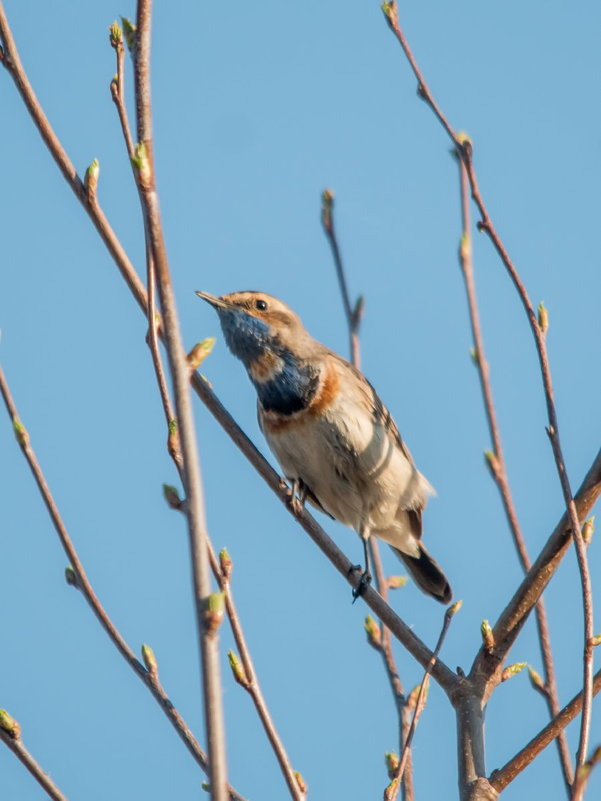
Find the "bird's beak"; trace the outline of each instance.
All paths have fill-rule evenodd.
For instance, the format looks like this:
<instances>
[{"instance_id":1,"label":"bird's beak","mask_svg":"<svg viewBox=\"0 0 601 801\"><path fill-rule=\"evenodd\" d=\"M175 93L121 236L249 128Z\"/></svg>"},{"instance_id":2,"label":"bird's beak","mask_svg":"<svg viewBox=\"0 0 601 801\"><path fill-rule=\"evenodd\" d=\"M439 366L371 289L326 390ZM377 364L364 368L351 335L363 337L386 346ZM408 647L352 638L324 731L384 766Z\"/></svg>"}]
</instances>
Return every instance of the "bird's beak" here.
<instances>
[{"instance_id":1,"label":"bird's beak","mask_svg":"<svg viewBox=\"0 0 601 801\"><path fill-rule=\"evenodd\" d=\"M195 294L207 302L217 310L221 308L226 308L228 304L221 299L209 293L201 291L196 291Z\"/></svg>"}]
</instances>

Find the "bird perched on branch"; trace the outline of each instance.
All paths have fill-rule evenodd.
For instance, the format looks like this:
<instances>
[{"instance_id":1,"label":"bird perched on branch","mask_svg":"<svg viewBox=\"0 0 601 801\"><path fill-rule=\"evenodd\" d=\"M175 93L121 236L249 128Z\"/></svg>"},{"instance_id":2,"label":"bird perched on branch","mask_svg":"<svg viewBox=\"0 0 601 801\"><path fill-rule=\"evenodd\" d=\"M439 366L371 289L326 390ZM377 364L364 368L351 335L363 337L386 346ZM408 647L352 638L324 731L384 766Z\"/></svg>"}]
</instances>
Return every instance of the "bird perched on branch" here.
<instances>
[{"instance_id":1,"label":"bird perched on branch","mask_svg":"<svg viewBox=\"0 0 601 801\"><path fill-rule=\"evenodd\" d=\"M422 543L422 511L432 488L423 475L418 471L393 419L366 378L347 361L312 338L297 315L283 301L262 292L244 291L218 297L199 291L197 295L214 307L218 314L227 345L234 355L242 361L257 392L259 424L286 477L300 497L356 531L363 540L365 568L355 595L360 594L370 580L368 540L371 534L387 543L405 564L421 590L447 604L453 595L443 572Z\"/></svg>"}]
</instances>

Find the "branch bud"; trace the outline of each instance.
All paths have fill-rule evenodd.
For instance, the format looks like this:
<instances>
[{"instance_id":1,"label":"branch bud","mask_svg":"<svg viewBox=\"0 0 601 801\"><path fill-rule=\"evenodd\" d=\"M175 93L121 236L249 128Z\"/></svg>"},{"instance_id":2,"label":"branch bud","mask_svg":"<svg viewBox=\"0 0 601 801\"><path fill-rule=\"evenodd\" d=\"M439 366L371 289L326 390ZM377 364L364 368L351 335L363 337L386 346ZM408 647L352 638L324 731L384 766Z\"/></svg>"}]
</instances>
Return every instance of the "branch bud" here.
<instances>
[{"instance_id":1,"label":"branch bud","mask_svg":"<svg viewBox=\"0 0 601 801\"><path fill-rule=\"evenodd\" d=\"M507 667L502 671L501 678L501 682L507 681L507 680L521 672L523 668L527 666L527 662L518 662L520 663L515 663Z\"/></svg>"},{"instance_id":2,"label":"branch bud","mask_svg":"<svg viewBox=\"0 0 601 801\"><path fill-rule=\"evenodd\" d=\"M479 365L479 357L477 349L474 345L470 350L470 356L474 364L477 366Z\"/></svg>"},{"instance_id":3,"label":"branch bud","mask_svg":"<svg viewBox=\"0 0 601 801\"><path fill-rule=\"evenodd\" d=\"M207 782L203 781L202 783L201 781L201 789L202 789L206 792L210 792L211 788L210 784Z\"/></svg>"},{"instance_id":4,"label":"branch bud","mask_svg":"<svg viewBox=\"0 0 601 801\"><path fill-rule=\"evenodd\" d=\"M377 649L380 647L381 641L381 634L379 624L369 615L365 618L364 627L368 642L371 646Z\"/></svg>"},{"instance_id":5,"label":"branch bud","mask_svg":"<svg viewBox=\"0 0 601 801\"><path fill-rule=\"evenodd\" d=\"M463 604L463 600L459 600L449 606L445 613L445 618L449 619L459 612Z\"/></svg>"},{"instance_id":6,"label":"branch bud","mask_svg":"<svg viewBox=\"0 0 601 801\"><path fill-rule=\"evenodd\" d=\"M332 211L333 211L335 195L333 190L327 189L322 192L321 199L322 203L321 208L321 220L324 227L328 232L332 232Z\"/></svg>"},{"instance_id":7,"label":"branch bud","mask_svg":"<svg viewBox=\"0 0 601 801\"><path fill-rule=\"evenodd\" d=\"M594 636L589 640L589 645L592 647L596 647L600 645L601 645L601 634L598 634Z\"/></svg>"},{"instance_id":8,"label":"branch bud","mask_svg":"<svg viewBox=\"0 0 601 801\"><path fill-rule=\"evenodd\" d=\"M243 687L248 690L250 686L250 683L243 665L242 663L234 651L228 650L227 655L234 679L239 684Z\"/></svg>"},{"instance_id":9,"label":"branch bud","mask_svg":"<svg viewBox=\"0 0 601 801\"><path fill-rule=\"evenodd\" d=\"M397 2L394 1L390 2L384 2L381 4L381 8L385 16L390 27L394 30L398 25L398 11Z\"/></svg>"},{"instance_id":10,"label":"branch bud","mask_svg":"<svg viewBox=\"0 0 601 801\"><path fill-rule=\"evenodd\" d=\"M13 429L18 443L21 447L25 447L29 442L29 435L27 430L19 418L15 416L13 419Z\"/></svg>"},{"instance_id":11,"label":"branch bud","mask_svg":"<svg viewBox=\"0 0 601 801\"><path fill-rule=\"evenodd\" d=\"M592 516L584 522L582 529L582 534L585 545L589 545L592 539L594 533L595 527L595 516Z\"/></svg>"},{"instance_id":12,"label":"branch bud","mask_svg":"<svg viewBox=\"0 0 601 801\"><path fill-rule=\"evenodd\" d=\"M471 257L471 238L468 232L464 232L461 237L460 242L459 253L461 261L465 263L469 261Z\"/></svg>"},{"instance_id":13,"label":"branch bud","mask_svg":"<svg viewBox=\"0 0 601 801\"><path fill-rule=\"evenodd\" d=\"M484 452L485 460L488 468L492 476L495 481L497 480L500 473L500 466L499 461L497 455L493 452L488 450Z\"/></svg>"},{"instance_id":14,"label":"branch bud","mask_svg":"<svg viewBox=\"0 0 601 801\"><path fill-rule=\"evenodd\" d=\"M393 576L389 576L386 581L388 588L393 590L398 589L403 587L407 584L408 580L408 576L398 575Z\"/></svg>"},{"instance_id":15,"label":"branch bud","mask_svg":"<svg viewBox=\"0 0 601 801\"><path fill-rule=\"evenodd\" d=\"M65 577L66 583L70 586L77 588L79 587L76 573L72 566L68 565L65 569Z\"/></svg>"},{"instance_id":16,"label":"branch bud","mask_svg":"<svg viewBox=\"0 0 601 801\"><path fill-rule=\"evenodd\" d=\"M109 33L109 37L111 46L117 50L122 48L123 43L123 39L122 30L116 20L108 27Z\"/></svg>"},{"instance_id":17,"label":"branch bud","mask_svg":"<svg viewBox=\"0 0 601 801\"><path fill-rule=\"evenodd\" d=\"M385 752L385 762L388 775L389 779L394 779L400 762L399 757L395 752Z\"/></svg>"},{"instance_id":18,"label":"branch bud","mask_svg":"<svg viewBox=\"0 0 601 801\"><path fill-rule=\"evenodd\" d=\"M4 730L12 739L20 739L21 731L19 723L4 709L0 709L0 728Z\"/></svg>"},{"instance_id":19,"label":"branch bud","mask_svg":"<svg viewBox=\"0 0 601 801\"><path fill-rule=\"evenodd\" d=\"M169 422L168 431L167 448L170 455L173 459L178 460L181 458L180 440L179 436L177 419L174 419Z\"/></svg>"},{"instance_id":20,"label":"branch bud","mask_svg":"<svg viewBox=\"0 0 601 801\"><path fill-rule=\"evenodd\" d=\"M538 306L538 324L540 328L543 335L545 335L548 329L549 325L549 317L548 312L543 302L541 301Z\"/></svg>"},{"instance_id":21,"label":"branch bud","mask_svg":"<svg viewBox=\"0 0 601 801\"><path fill-rule=\"evenodd\" d=\"M142 644L141 649L141 653L144 664L148 672L154 679L158 678L158 664L152 648L146 644Z\"/></svg>"},{"instance_id":22,"label":"branch bud","mask_svg":"<svg viewBox=\"0 0 601 801\"><path fill-rule=\"evenodd\" d=\"M162 486L164 498L170 508L177 510L181 510L182 508L183 502L180 497L177 488L171 485L163 484Z\"/></svg>"},{"instance_id":23,"label":"branch bud","mask_svg":"<svg viewBox=\"0 0 601 801\"><path fill-rule=\"evenodd\" d=\"M233 563L228 551L224 546L219 553L219 559L221 572L224 580L229 581L232 571L233 567Z\"/></svg>"},{"instance_id":24,"label":"branch bud","mask_svg":"<svg viewBox=\"0 0 601 801\"><path fill-rule=\"evenodd\" d=\"M85 173L84 180L84 185L88 195L88 199L95 198L96 194L99 174L99 163L98 159L94 159L88 167Z\"/></svg>"},{"instance_id":25,"label":"branch bud","mask_svg":"<svg viewBox=\"0 0 601 801\"><path fill-rule=\"evenodd\" d=\"M383 801L392 801L397 797L398 791L399 779L395 777L385 789L383 797Z\"/></svg>"},{"instance_id":26,"label":"branch bud","mask_svg":"<svg viewBox=\"0 0 601 801\"><path fill-rule=\"evenodd\" d=\"M407 697L406 702L406 707L410 710L415 708L416 706L420 690L420 685L416 685L411 691Z\"/></svg>"},{"instance_id":27,"label":"branch bud","mask_svg":"<svg viewBox=\"0 0 601 801\"><path fill-rule=\"evenodd\" d=\"M494 650L495 642L492 628L488 620L484 619L481 624L481 634L484 647L488 652Z\"/></svg>"},{"instance_id":28,"label":"branch bud","mask_svg":"<svg viewBox=\"0 0 601 801\"><path fill-rule=\"evenodd\" d=\"M188 365L192 371L197 369L211 352L216 342L216 337L207 337L195 345L188 354L187 357Z\"/></svg>"},{"instance_id":29,"label":"branch bud","mask_svg":"<svg viewBox=\"0 0 601 801\"><path fill-rule=\"evenodd\" d=\"M135 143L134 150L134 156L131 158L131 162L137 175L137 179L140 184L144 186L150 184L151 180L151 171L147 148L144 142Z\"/></svg>"},{"instance_id":30,"label":"branch bud","mask_svg":"<svg viewBox=\"0 0 601 801\"><path fill-rule=\"evenodd\" d=\"M209 595L206 601L203 618L204 617L205 630L209 637L214 637L216 634L224 616L224 610L225 606L224 599L224 593L220 592L216 592Z\"/></svg>"},{"instance_id":31,"label":"branch bud","mask_svg":"<svg viewBox=\"0 0 601 801\"><path fill-rule=\"evenodd\" d=\"M122 24L123 28L123 35L129 51L132 53L135 47L136 35L136 25L132 23L129 18L121 17Z\"/></svg>"},{"instance_id":32,"label":"branch bud","mask_svg":"<svg viewBox=\"0 0 601 801\"><path fill-rule=\"evenodd\" d=\"M293 771L294 776L298 787L300 791L303 795L306 795L308 788L307 784L302 775L299 771Z\"/></svg>"},{"instance_id":33,"label":"branch bud","mask_svg":"<svg viewBox=\"0 0 601 801\"><path fill-rule=\"evenodd\" d=\"M538 672L531 667L528 668L529 677L532 687L536 690L546 696L547 692L546 687L542 678Z\"/></svg>"}]
</instances>

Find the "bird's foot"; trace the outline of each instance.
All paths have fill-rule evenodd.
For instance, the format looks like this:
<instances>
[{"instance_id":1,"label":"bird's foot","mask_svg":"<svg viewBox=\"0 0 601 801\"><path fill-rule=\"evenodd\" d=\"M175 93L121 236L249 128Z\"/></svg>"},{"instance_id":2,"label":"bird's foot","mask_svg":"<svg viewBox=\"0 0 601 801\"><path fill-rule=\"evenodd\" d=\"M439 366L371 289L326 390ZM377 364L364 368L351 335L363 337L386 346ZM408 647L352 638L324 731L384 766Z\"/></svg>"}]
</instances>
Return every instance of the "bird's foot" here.
<instances>
[{"instance_id":1,"label":"bird's foot","mask_svg":"<svg viewBox=\"0 0 601 801\"><path fill-rule=\"evenodd\" d=\"M348 573L362 571L359 582L356 587L352 591L353 603L366 592L365 591L372 581L372 577L368 570L363 571L361 565L353 565Z\"/></svg>"},{"instance_id":2,"label":"bird's foot","mask_svg":"<svg viewBox=\"0 0 601 801\"><path fill-rule=\"evenodd\" d=\"M294 513L298 515L305 509L306 493L304 487L300 479L292 479L289 496L289 503Z\"/></svg>"}]
</instances>

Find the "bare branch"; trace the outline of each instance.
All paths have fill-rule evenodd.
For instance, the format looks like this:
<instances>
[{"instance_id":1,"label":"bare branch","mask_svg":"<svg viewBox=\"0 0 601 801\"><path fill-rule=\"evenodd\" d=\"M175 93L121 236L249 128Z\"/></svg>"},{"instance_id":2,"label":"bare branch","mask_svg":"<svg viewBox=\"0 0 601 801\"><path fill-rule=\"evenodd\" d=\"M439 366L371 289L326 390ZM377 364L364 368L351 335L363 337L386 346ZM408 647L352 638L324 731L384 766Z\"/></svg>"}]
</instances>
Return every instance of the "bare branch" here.
<instances>
[{"instance_id":1,"label":"bare branch","mask_svg":"<svg viewBox=\"0 0 601 801\"><path fill-rule=\"evenodd\" d=\"M116 23L109 27L110 35L110 41L116 53L117 71L115 78L111 81L110 88L113 101L117 109L129 159L133 159L134 155L134 147L125 100L124 52L123 35L120 26Z\"/></svg>"},{"instance_id":2,"label":"bare branch","mask_svg":"<svg viewBox=\"0 0 601 801\"><path fill-rule=\"evenodd\" d=\"M586 759L592 703L593 652L590 643L594 633L591 585L585 546L562 452L545 339L546 330L540 325L527 292L489 215L480 192L473 165L473 151L471 142L455 132L437 104L410 49L399 24L397 2L383 2L382 8L389 24L403 50L418 81L418 93L430 107L454 144L466 168L473 199L482 215L478 227L488 234L515 286L529 321L537 349L543 382L549 422L547 429L551 444L573 538L575 544L581 580L583 604L584 630L583 684L585 693L577 758L577 765L582 765Z\"/></svg>"},{"instance_id":3,"label":"bare branch","mask_svg":"<svg viewBox=\"0 0 601 801\"><path fill-rule=\"evenodd\" d=\"M4 725L0 725L0 738L6 745L18 758L53 801L69 801L66 797L48 775L43 770L22 742L20 731L17 723L13 720L18 729L9 732ZM6 714L4 710L0 710L0 712Z\"/></svg>"},{"instance_id":4,"label":"bare branch","mask_svg":"<svg viewBox=\"0 0 601 801\"><path fill-rule=\"evenodd\" d=\"M544 748L552 742L581 711L583 702L583 693L581 692L572 699L549 724L542 729L534 738L500 769L493 771L490 778L491 784L499 793L521 772L527 767ZM594 675L593 688L593 694L596 695L601 689L601 669Z\"/></svg>"},{"instance_id":5,"label":"bare branch","mask_svg":"<svg viewBox=\"0 0 601 801\"><path fill-rule=\"evenodd\" d=\"M442 647L452 618L458 612L462 605L462 600L453 604L446 610L440 634L431 659L426 669L420 685L410 726L400 758L398 766L390 786L391 791L385 801L394 801L397 796L400 783L403 779L410 755L410 748L417 725L425 704L430 675Z\"/></svg>"},{"instance_id":6,"label":"bare branch","mask_svg":"<svg viewBox=\"0 0 601 801\"><path fill-rule=\"evenodd\" d=\"M153 148L150 82L151 15L152 0L139 0L137 6L134 69L138 143L135 148L134 160L148 243L153 266L156 270L158 290L164 319L165 341L172 380L183 461L183 479L186 496L185 508L188 525L195 603L202 668L202 685L210 767L210 792L212 801L225 801L227 794L227 776L218 641L215 628L208 624L207 611L211 590L209 570L208 543L200 469L189 384L189 368L182 342L174 294L171 281L156 187Z\"/></svg>"},{"instance_id":7,"label":"bare branch","mask_svg":"<svg viewBox=\"0 0 601 801\"><path fill-rule=\"evenodd\" d=\"M158 675L152 673L140 662L109 616L96 595L61 516L30 441L29 435L19 416L3 371L0 366L0 390L19 445L29 466L51 519L70 564L70 569L74 575L74 585L80 591L103 628L121 655L150 691L200 767L207 773L209 772L207 756L159 682ZM228 791L231 801L245 801L231 786Z\"/></svg>"},{"instance_id":8,"label":"bare branch","mask_svg":"<svg viewBox=\"0 0 601 801\"><path fill-rule=\"evenodd\" d=\"M244 680L240 681L232 664L234 676L249 694L255 706L258 715L279 764L292 798L296 801L304 801L306 794L300 786L287 753L275 726L262 693L252 660L241 625L239 616L235 605L231 588L230 577L232 566L228 555L226 561L226 566L224 570L224 551L221 552L221 565L211 548L211 565L215 576L225 596L226 608L232 631L242 662L242 673Z\"/></svg>"},{"instance_id":9,"label":"bare branch","mask_svg":"<svg viewBox=\"0 0 601 801\"><path fill-rule=\"evenodd\" d=\"M532 565L518 519L510 487L490 379L490 369L486 356L480 322L472 259L472 232L469 197L469 181L466 167L461 155L457 153L460 175L461 213L463 230L459 251L459 258L465 283L470 319L475 351L474 358L478 371L486 414L493 447L493 458L488 460L492 475L499 490L512 536L523 569L526 574ZM559 713L559 698L552 653L549 629L544 603L542 597L535 606L539 638L545 673L544 695L551 718ZM573 776L573 771L567 738L563 730L557 739L558 751L566 788L569 794Z\"/></svg>"}]
</instances>

